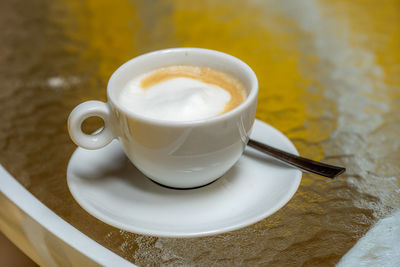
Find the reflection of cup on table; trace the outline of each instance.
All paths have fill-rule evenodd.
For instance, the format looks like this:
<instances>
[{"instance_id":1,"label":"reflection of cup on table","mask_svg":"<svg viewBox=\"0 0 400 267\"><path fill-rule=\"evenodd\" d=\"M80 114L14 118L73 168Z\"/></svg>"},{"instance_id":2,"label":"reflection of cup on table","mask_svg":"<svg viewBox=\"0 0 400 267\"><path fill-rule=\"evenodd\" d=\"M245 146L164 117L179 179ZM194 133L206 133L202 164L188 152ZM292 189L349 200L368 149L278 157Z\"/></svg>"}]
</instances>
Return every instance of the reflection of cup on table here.
<instances>
[{"instance_id":1,"label":"reflection of cup on table","mask_svg":"<svg viewBox=\"0 0 400 267\"><path fill-rule=\"evenodd\" d=\"M244 151L254 121L257 101L258 85L257 78L248 65L232 56L212 50L193 48L177 48L157 51L134 58L121 66L110 78L107 89L108 103L90 101L80 104L71 112L68 123L70 136L77 145L89 149L98 149L108 144L112 139L117 138L126 154L135 166L151 179L163 185L179 188L190 188L205 185L219 178L234 165ZM86 135L81 130L81 123L90 116L100 116L104 121L103 131L93 135Z\"/></svg>"}]
</instances>

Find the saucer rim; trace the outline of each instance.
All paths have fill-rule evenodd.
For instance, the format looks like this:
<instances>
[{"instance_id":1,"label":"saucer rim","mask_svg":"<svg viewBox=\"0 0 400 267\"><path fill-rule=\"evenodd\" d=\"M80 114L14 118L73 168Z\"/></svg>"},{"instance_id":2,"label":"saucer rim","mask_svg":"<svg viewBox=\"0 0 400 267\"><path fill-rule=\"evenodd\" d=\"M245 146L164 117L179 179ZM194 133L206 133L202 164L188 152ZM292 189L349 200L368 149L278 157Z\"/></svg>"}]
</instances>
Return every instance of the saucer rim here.
<instances>
[{"instance_id":1,"label":"saucer rim","mask_svg":"<svg viewBox=\"0 0 400 267\"><path fill-rule=\"evenodd\" d=\"M104 223L121 230L136 234L148 236L168 238L188 238L203 237L232 232L254 224L272 215L286 205L293 197L300 185L302 177L302 172L299 170L295 170L296 172L293 183L292 183L290 188L281 200L271 208L257 216L252 216L238 223L223 227L220 227L214 230L186 232L181 232L174 230L167 231L165 230L149 230L148 228L138 227L119 222L115 220L107 218L101 218L95 213L84 207L78 199L82 200L82 198L78 198L73 191L74 185L71 186L69 177L70 177L69 173L72 173L71 169L70 161L75 154L80 150L87 150L83 148L79 147L72 153L68 163L66 179L69 190L73 198L83 210L84 210L90 215ZM273 131L275 135L279 135L288 145L292 151L288 152L299 155L298 151L288 137L274 127L267 123L257 119L256 118L253 127L254 132L256 123L269 128ZM177 189L168 189L172 191ZM84 199L83 202L87 202Z\"/></svg>"}]
</instances>

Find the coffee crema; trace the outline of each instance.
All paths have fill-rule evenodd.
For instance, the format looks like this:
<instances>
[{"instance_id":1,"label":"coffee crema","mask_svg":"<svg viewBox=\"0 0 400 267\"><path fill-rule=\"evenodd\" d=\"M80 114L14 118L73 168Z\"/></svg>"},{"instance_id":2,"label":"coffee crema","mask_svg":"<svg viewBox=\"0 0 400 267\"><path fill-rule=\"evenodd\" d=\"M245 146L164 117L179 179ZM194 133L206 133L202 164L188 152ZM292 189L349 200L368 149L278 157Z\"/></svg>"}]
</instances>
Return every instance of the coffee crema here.
<instances>
[{"instance_id":1,"label":"coffee crema","mask_svg":"<svg viewBox=\"0 0 400 267\"><path fill-rule=\"evenodd\" d=\"M187 65L172 65L174 66L163 67L133 78L122 90L119 96L119 102L128 109L138 114L151 118L176 121L187 121L207 118L219 115L229 111L240 105L246 98L246 92L242 83L234 77L223 72L206 67L193 66Z\"/></svg>"}]
</instances>

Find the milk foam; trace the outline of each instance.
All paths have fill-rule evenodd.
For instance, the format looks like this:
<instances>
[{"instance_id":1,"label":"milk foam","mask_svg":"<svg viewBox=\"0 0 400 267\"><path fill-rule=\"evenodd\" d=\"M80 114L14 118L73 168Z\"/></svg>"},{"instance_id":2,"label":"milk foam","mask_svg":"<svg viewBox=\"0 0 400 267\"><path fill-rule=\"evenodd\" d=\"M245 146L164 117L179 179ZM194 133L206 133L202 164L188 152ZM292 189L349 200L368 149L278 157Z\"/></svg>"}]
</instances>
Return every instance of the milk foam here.
<instances>
[{"instance_id":1,"label":"milk foam","mask_svg":"<svg viewBox=\"0 0 400 267\"><path fill-rule=\"evenodd\" d=\"M197 120L212 117L224 112L225 106L230 100L231 96L229 92L216 85L205 83L195 79L183 77L178 77L166 80L145 88L140 87L141 80L147 75L143 75L135 78L128 83L122 90L119 96L119 103L134 113L150 118L174 121L184 121Z\"/></svg>"}]
</instances>

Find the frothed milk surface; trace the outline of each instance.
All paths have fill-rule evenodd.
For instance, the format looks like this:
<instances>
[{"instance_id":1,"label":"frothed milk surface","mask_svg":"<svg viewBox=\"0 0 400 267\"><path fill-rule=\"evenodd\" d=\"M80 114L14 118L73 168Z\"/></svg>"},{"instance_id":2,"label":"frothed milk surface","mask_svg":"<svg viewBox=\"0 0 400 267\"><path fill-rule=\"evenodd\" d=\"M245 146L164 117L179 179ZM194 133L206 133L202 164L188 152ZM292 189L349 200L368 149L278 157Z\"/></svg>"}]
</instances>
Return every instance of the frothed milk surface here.
<instances>
[{"instance_id":1,"label":"frothed milk surface","mask_svg":"<svg viewBox=\"0 0 400 267\"><path fill-rule=\"evenodd\" d=\"M239 105L246 97L245 91L243 85L233 77L221 72L204 67L188 66L169 66L152 71L139 76L133 77L122 90L119 96L119 103L134 113L150 118L163 120L178 121L187 121L203 119L219 115L232 109Z\"/></svg>"}]
</instances>

